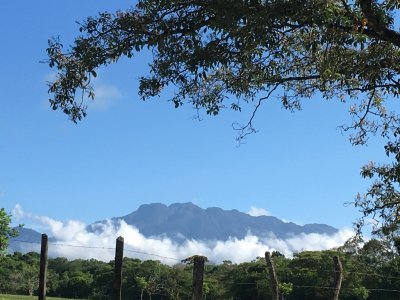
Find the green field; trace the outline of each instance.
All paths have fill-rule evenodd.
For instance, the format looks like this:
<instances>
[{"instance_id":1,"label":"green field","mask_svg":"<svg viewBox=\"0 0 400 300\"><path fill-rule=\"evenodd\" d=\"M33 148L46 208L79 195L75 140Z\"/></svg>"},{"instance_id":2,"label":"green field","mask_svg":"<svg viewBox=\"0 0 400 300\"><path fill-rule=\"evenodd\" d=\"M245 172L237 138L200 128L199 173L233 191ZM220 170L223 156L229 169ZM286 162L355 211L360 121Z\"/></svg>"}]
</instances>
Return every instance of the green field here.
<instances>
[{"instance_id":1,"label":"green field","mask_svg":"<svg viewBox=\"0 0 400 300\"><path fill-rule=\"evenodd\" d=\"M36 296L31 296L13 295L8 295L0 294L0 300L14 300L18 299L25 300L32 299L30 300L38 299L38 297ZM50 297L46 297L46 299L53 300L64 300L68 298L66 298Z\"/></svg>"}]
</instances>

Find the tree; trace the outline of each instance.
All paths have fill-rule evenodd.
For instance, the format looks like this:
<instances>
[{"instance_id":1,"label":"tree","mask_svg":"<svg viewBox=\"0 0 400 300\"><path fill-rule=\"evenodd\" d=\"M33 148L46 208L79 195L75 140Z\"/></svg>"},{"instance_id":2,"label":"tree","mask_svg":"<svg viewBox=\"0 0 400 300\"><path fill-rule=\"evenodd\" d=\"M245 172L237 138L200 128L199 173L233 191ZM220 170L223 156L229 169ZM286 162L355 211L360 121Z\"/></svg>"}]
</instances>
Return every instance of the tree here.
<instances>
[{"instance_id":1,"label":"tree","mask_svg":"<svg viewBox=\"0 0 400 300\"><path fill-rule=\"evenodd\" d=\"M157 294L164 294L166 288L165 284L167 280L169 272L169 267L162 265L160 261L152 260L143 261L138 267L137 265L137 272L135 278L135 282L137 287L140 292L140 297L142 298L145 292L150 300Z\"/></svg>"},{"instance_id":2,"label":"tree","mask_svg":"<svg viewBox=\"0 0 400 300\"><path fill-rule=\"evenodd\" d=\"M65 294L73 298L86 298L90 295L92 291L92 287L93 279L91 274L84 272L80 271L76 271L71 273L70 272L69 276L67 288L67 292Z\"/></svg>"},{"instance_id":3,"label":"tree","mask_svg":"<svg viewBox=\"0 0 400 300\"><path fill-rule=\"evenodd\" d=\"M145 290L147 290L147 289L148 284L145 278L140 276L137 276L136 279L137 285L140 291L140 300L143 300L143 295Z\"/></svg>"},{"instance_id":4,"label":"tree","mask_svg":"<svg viewBox=\"0 0 400 300\"><path fill-rule=\"evenodd\" d=\"M9 239L18 235L18 231L14 228L10 227L11 221L11 215L7 214L3 207L0 210L0 256L5 253L6 249L7 251L8 243Z\"/></svg>"},{"instance_id":5,"label":"tree","mask_svg":"<svg viewBox=\"0 0 400 300\"><path fill-rule=\"evenodd\" d=\"M32 266L26 265L20 273L18 273L19 277L20 275L21 287L25 292L27 292L29 296L33 296L35 291L39 288L39 270L38 266Z\"/></svg>"},{"instance_id":6,"label":"tree","mask_svg":"<svg viewBox=\"0 0 400 300\"><path fill-rule=\"evenodd\" d=\"M149 73L140 78L139 94L143 100L159 95L166 86L173 86L176 92L170 100L177 108L187 102L210 115L216 115L225 107L240 111L245 104L253 103L254 110L245 124L236 124L235 129L239 130L239 141L254 131L253 123L257 110L264 101L273 97L279 98L284 108L292 110L300 109L302 100L316 95L349 103L352 123L341 128L345 131L350 131L350 140L355 145L365 144L371 135L379 134L388 140L384 148L392 163L383 165L369 163L362 170L362 176L377 179L363 196L357 197L353 203L364 213L359 225L363 225L363 219L371 215L379 220L374 232L387 235L398 232L400 201L398 186L400 182L400 116L388 108L388 100L399 97L400 87L400 33L393 28L400 4L397 0L207 0L168 1L164 0L139 0L134 8L113 14L104 12L81 23L80 34L66 51L58 38L51 39L47 50L49 67L57 69L56 79L49 83L50 105L54 110L60 109L76 122L86 116L85 99L95 97L91 81L99 67L113 63L122 57L132 58L136 52L149 49L153 57Z\"/></svg>"}]
</instances>

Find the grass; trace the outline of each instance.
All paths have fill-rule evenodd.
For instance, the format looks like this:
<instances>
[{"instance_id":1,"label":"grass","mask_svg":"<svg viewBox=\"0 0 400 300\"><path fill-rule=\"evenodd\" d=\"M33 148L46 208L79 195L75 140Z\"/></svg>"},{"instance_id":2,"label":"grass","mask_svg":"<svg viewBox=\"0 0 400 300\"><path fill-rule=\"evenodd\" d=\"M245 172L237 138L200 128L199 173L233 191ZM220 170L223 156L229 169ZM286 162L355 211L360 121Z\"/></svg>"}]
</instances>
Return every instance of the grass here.
<instances>
[{"instance_id":1,"label":"grass","mask_svg":"<svg viewBox=\"0 0 400 300\"><path fill-rule=\"evenodd\" d=\"M36 296L32 296L14 295L10 295L0 294L0 300L15 300L19 299L24 300L31 300L38 299L38 297ZM68 298L49 297L46 296L46 299L53 300L64 300Z\"/></svg>"}]
</instances>

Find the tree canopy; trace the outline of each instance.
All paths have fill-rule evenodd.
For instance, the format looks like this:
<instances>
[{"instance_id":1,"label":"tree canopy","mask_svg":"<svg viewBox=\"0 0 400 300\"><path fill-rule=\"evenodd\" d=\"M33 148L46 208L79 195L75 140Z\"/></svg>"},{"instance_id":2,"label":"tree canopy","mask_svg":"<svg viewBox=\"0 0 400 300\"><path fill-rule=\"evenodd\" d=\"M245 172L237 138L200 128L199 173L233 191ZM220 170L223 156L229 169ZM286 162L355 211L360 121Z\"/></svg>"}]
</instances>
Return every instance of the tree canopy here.
<instances>
[{"instance_id":1,"label":"tree canopy","mask_svg":"<svg viewBox=\"0 0 400 300\"><path fill-rule=\"evenodd\" d=\"M354 204L363 212L360 227L364 219L371 216L379 219L374 233L398 235L400 200L398 187L400 180L400 116L388 107L388 101L399 96L400 88L400 35L395 23L400 4L397 0L213 0L139 0L134 8L114 13L104 12L80 22L80 33L70 47L64 48L59 38L52 38L47 49L49 66L57 70L55 81L49 83L50 105L55 110L60 109L76 122L86 116L85 98L95 98L92 82L98 68L115 62L122 57L134 58L136 53L145 50L153 55L149 71L140 78L139 94L143 100L159 95L166 86L173 86L175 91L170 100L177 108L186 103L211 115L217 115L224 107L240 111L245 104L253 103L255 108L247 123L236 127L240 131L239 140L254 131L253 122L257 110L263 102L272 97L278 97L286 109L295 110L301 108L302 100L316 95L348 103L352 122L342 129L350 132L350 140L354 145L365 144L371 135L378 134L387 139L384 150L393 162L385 164L368 163L362 170L361 175L375 180L365 195L356 197Z\"/></svg>"},{"instance_id":2,"label":"tree canopy","mask_svg":"<svg viewBox=\"0 0 400 300\"><path fill-rule=\"evenodd\" d=\"M355 252L342 249L319 251L302 251L289 258L278 252L273 252L271 257L278 279L280 293L288 300L293 299L299 300L330 299L333 282L336 273L332 257L339 256L343 266L344 275L339 298L344 300L365 299L381 300L398 299L400 279L399 273L400 256L382 242L377 240L370 240ZM168 300L191 299L193 272L193 266L186 264L180 264L169 266L154 260L142 261L138 259L125 257L123 261L122 284L122 299L141 299ZM48 259L47 295L72 299L83 299L100 300L111 299L114 261L106 262L93 259L87 260L80 259L72 260L59 257ZM250 262L234 263L225 260L222 264L205 263L203 289L204 299L244 299L255 300L272 298L272 292L268 279L268 269L264 258L258 257ZM32 252L24 254L17 252L0 257L0 289L1 293L25 295L37 294L40 254ZM191 259L203 259L198 256Z\"/></svg>"},{"instance_id":3,"label":"tree canopy","mask_svg":"<svg viewBox=\"0 0 400 300\"><path fill-rule=\"evenodd\" d=\"M18 231L10 226L11 222L11 216L6 212L4 208L1 208L0 211L0 256L5 253L6 249L7 251L9 237L10 238L15 237L18 233Z\"/></svg>"}]
</instances>

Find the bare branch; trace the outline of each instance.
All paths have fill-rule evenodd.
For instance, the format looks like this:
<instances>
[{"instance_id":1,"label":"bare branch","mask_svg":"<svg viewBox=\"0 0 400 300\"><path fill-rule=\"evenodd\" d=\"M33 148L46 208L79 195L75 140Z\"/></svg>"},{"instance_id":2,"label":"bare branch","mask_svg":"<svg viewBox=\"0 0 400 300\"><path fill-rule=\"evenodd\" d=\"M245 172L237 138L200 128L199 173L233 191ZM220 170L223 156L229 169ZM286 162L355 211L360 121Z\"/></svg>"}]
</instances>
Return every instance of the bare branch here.
<instances>
[{"instance_id":1,"label":"bare branch","mask_svg":"<svg viewBox=\"0 0 400 300\"><path fill-rule=\"evenodd\" d=\"M261 105L263 101L269 99L272 94L280 85L280 83L278 83L270 89L266 96L259 98L259 99L250 117L248 122L244 125L240 125L240 126L236 123L232 124L233 129L236 130L240 131L240 132L236 139L239 143L239 144L242 143L245 138L249 135L256 132L255 128L253 126L253 121L255 117L257 112Z\"/></svg>"}]
</instances>

